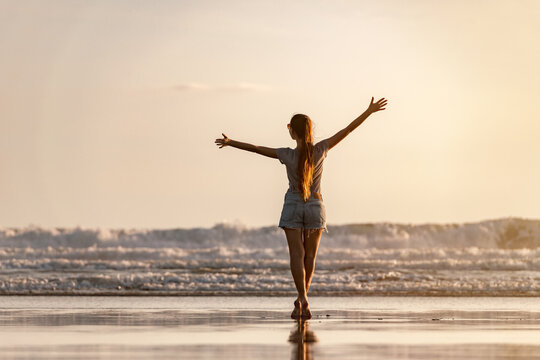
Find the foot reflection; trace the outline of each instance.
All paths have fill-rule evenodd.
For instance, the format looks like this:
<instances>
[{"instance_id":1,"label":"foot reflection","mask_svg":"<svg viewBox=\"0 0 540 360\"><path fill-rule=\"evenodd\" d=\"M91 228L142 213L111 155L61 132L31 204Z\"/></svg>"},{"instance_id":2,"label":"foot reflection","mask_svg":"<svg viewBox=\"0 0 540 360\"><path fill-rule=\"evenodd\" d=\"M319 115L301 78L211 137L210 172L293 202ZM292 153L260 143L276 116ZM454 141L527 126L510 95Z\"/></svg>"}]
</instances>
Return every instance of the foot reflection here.
<instances>
[{"instance_id":1,"label":"foot reflection","mask_svg":"<svg viewBox=\"0 0 540 360\"><path fill-rule=\"evenodd\" d=\"M303 319L299 319L290 334L289 338L289 342L297 345L293 349L292 355L292 359L313 359L312 354L312 347L313 343L319 342L314 332L308 329L308 320Z\"/></svg>"}]
</instances>

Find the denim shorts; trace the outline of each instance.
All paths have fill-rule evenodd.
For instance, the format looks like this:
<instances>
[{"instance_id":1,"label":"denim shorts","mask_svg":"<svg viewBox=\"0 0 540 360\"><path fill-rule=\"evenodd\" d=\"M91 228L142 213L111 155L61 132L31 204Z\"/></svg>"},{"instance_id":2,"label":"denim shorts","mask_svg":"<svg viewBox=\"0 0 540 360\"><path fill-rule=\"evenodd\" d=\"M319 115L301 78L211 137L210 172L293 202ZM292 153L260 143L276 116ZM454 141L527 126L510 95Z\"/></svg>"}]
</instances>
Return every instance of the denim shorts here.
<instances>
[{"instance_id":1,"label":"denim shorts","mask_svg":"<svg viewBox=\"0 0 540 360\"><path fill-rule=\"evenodd\" d=\"M328 232L326 225L326 211L324 203L321 195L321 199L315 198L312 193L305 204L300 193L296 192L287 191L284 197L284 203L278 227L285 228L323 229Z\"/></svg>"}]
</instances>

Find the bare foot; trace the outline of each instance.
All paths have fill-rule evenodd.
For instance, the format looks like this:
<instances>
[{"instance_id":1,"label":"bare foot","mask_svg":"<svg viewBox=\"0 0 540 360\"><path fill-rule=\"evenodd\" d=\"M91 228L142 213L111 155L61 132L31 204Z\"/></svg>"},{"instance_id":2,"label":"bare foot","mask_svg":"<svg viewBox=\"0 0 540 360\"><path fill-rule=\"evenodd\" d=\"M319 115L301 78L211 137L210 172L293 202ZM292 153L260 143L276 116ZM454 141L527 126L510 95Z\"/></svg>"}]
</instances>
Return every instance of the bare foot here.
<instances>
[{"instance_id":1,"label":"bare foot","mask_svg":"<svg viewBox=\"0 0 540 360\"><path fill-rule=\"evenodd\" d=\"M294 303L295 308L291 314L291 318L295 319L299 319L301 315L301 309L299 300L297 299Z\"/></svg>"},{"instance_id":2,"label":"bare foot","mask_svg":"<svg viewBox=\"0 0 540 360\"><path fill-rule=\"evenodd\" d=\"M310 319L312 318L312 314L309 308L309 306L308 302L304 302L304 301L300 304L302 305L301 310L301 317L304 319Z\"/></svg>"}]
</instances>

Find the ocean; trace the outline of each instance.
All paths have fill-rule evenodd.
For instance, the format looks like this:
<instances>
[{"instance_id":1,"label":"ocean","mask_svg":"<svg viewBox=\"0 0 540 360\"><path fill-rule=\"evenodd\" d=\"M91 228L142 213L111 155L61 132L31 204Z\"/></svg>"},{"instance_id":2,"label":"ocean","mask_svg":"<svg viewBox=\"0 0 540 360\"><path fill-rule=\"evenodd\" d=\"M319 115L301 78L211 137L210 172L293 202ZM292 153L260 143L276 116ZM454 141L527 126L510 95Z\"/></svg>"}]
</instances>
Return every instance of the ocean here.
<instances>
[{"instance_id":1,"label":"ocean","mask_svg":"<svg viewBox=\"0 0 540 360\"><path fill-rule=\"evenodd\" d=\"M0 295L163 295L286 296L296 294L290 271L287 245L284 232L276 226L255 227L239 224L220 223L208 228L146 229L66 228L45 228L33 225L22 228L0 227ZM328 233L323 233L317 259L310 295L327 296L493 296L540 296L540 220L504 218L470 223L433 224L365 223L328 226Z\"/></svg>"}]
</instances>

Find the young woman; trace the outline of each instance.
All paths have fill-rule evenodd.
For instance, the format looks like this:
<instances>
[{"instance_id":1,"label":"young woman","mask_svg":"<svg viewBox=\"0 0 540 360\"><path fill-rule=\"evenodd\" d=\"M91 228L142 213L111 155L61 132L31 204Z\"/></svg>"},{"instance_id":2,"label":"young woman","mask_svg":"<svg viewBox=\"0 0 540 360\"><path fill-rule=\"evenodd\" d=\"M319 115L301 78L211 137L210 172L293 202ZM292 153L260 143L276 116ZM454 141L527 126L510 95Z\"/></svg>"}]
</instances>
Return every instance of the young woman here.
<instances>
[{"instance_id":1,"label":"young woman","mask_svg":"<svg viewBox=\"0 0 540 360\"><path fill-rule=\"evenodd\" d=\"M374 103L372 98L370 104L365 112L336 134L313 145L312 123L309 117L303 114L295 114L287 125L291 138L295 140L297 144L296 149L286 148L272 148L253 145L233 140L222 133L223 138L214 140L220 148L230 146L278 159L281 163L286 165L289 187L285 195L280 220L278 226L284 229L288 243L290 258L291 271L298 294L291 317L296 318L312 318L307 295L314 271L317 252L323 229L327 231L325 208L320 189L320 184L324 160L328 151L355 129L372 113L385 109L387 101L383 98Z\"/></svg>"}]
</instances>

